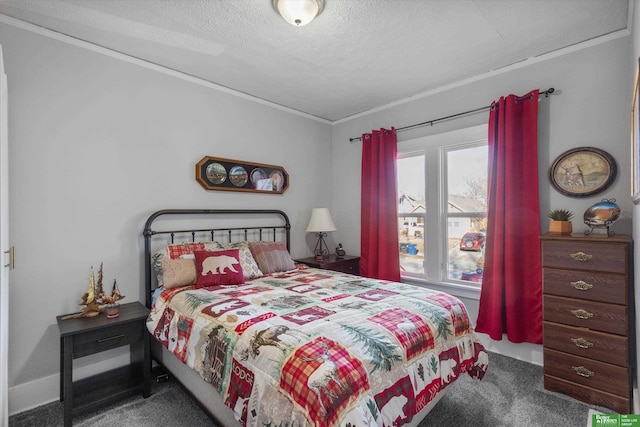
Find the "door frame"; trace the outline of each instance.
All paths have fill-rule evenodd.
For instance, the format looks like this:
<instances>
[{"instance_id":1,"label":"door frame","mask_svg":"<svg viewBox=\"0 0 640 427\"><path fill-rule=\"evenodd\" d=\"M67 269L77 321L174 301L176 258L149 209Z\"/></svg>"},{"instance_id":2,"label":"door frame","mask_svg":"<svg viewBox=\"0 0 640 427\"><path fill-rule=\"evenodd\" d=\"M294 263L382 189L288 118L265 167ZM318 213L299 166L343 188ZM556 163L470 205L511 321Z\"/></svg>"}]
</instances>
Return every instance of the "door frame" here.
<instances>
[{"instance_id":1,"label":"door frame","mask_svg":"<svg viewBox=\"0 0 640 427\"><path fill-rule=\"evenodd\" d=\"M8 101L7 78L4 65L2 46L0 44L0 248L4 254L9 250L9 208L8 203L9 199L8 170ZM8 354L9 330L8 326L9 320L9 305L8 301L9 295L9 273L13 263L12 251L9 257L3 255L0 265L0 425L4 427L8 426Z\"/></svg>"}]
</instances>

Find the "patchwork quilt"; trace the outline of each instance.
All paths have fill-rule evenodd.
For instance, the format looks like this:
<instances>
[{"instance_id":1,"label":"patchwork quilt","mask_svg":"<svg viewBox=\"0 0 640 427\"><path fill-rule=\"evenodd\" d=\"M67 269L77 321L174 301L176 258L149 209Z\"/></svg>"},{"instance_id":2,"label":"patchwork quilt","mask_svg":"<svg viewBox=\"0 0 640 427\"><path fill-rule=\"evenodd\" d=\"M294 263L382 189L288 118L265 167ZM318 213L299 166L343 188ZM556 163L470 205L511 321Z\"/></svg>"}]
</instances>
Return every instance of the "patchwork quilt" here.
<instances>
[{"instance_id":1,"label":"patchwork quilt","mask_svg":"<svg viewBox=\"0 0 640 427\"><path fill-rule=\"evenodd\" d=\"M368 279L337 272L302 267L295 270L268 275L242 284L197 289L192 286L170 289L161 293L148 318L147 327L156 339L215 388L243 426L399 426L407 423L444 389L463 373L481 380L487 370L488 358L471 327L466 309L460 300L450 295L405 284Z\"/></svg>"}]
</instances>

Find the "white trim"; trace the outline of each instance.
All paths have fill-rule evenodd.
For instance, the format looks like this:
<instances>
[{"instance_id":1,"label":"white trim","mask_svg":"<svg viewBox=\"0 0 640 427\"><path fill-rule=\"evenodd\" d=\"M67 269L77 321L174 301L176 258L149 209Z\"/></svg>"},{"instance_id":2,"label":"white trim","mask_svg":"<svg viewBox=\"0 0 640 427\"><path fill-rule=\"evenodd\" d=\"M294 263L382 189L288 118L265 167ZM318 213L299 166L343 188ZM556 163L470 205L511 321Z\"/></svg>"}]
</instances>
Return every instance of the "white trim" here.
<instances>
[{"instance_id":1,"label":"white trim","mask_svg":"<svg viewBox=\"0 0 640 427\"><path fill-rule=\"evenodd\" d=\"M248 100L325 124L334 125L343 123L436 94L528 66L627 36L631 34L629 28L620 30L598 37L563 48L543 54L478 75L449 84L362 112L334 121L328 120L240 92L188 74L162 66L94 44L23 21L0 14L0 22L47 37L83 48L162 73Z\"/></svg>"},{"instance_id":2,"label":"white trim","mask_svg":"<svg viewBox=\"0 0 640 427\"><path fill-rule=\"evenodd\" d=\"M424 189L426 200L438 201L435 203L427 203L425 215L431 218L438 218L438 227L432 227L424 230L424 241L438 242L437 245L425 246L423 250L425 255L424 274L402 274L402 280L411 283L439 290L456 296L479 300L481 286L467 282L448 278L448 255L447 250L448 218L452 217L447 208L448 204L446 185L447 175L444 156L445 151L464 149L486 144L486 134L487 124L482 124L403 141L398 147L398 158L402 159L414 156L424 156L425 170L435 171L425 183Z\"/></svg>"},{"instance_id":3,"label":"white trim","mask_svg":"<svg viewBox=\"0 0 640 427\"><path fill-rule=\"evenodd\" d=\"M59 400L60 394L60 376L58 373L53 375L48 376L14 386L9 388L9 416L13 415ZM128 351L127 353L103 361L80 367L74 369L73 374L74 381L126 365L130 364L130 355Z\"/></svg>"},{"instance_id":4,"label":"white trim","mask_svg":"<svg viewBox=\"0 0 640 427\"><path fill-rule=\"evenodd\" d=\"M442 282L438 283L421 278L408 276L402 276L401 281L405 283L441 292L444 292L457 297L470 299L479 300L481 291L480 287L476 286L459 283L452 283Z\"/></svg>"},{"instance_id":5,"label":"white trim","mask_svg":"<svg viewBox=\"0 0 640 427\"><path fill-rule=\"evenodd\" d=\"M8 132L8 99L7 78L4 67L2 46L0 46L0 247L3 254L0 275L0 426L4 427L8 426L8 363L9 341L9 293L10 267L5 262L14 262L9 259L12 255L7 256L6 251L10 250L9 229L9 211Z\"/></svg>"},{"instance_id":6,"label":"white trim","mask_svg":"<svg viewBox=\"0 0 640 427\"><path fill-rule=\"evenodd\" d=\"M0 14L0 23L4 23L27 31L82 48L158 72L215 90L263 105L316 121L322 123L332 125L331 121L259 98L228 88L198 77L166 67L95 44L60 33L23 21Z\"/></svg>"},{"instance_id":7,"label":"white trim","mask_svg":"<svg viewBox=\"0 0 640 427\"><path fill-rule=\"evenodd\" d=\"M509 72L575 52L620 38L628 36L632 33L627 29L623 29L560 49L543 54L496 69L486 72L482 74L458 81L387 104L331 122L332 125L339 124L363 117L408 103L423 98L483 80Z\"/></svg>"}]
</instances>

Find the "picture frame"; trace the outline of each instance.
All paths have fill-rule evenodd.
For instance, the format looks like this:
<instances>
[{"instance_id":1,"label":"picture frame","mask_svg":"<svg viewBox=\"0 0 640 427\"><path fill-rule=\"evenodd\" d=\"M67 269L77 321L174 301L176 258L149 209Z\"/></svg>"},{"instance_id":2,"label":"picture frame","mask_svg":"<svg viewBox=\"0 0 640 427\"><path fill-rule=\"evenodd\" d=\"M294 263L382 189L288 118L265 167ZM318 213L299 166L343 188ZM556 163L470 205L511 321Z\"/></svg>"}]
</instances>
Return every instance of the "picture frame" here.
<instances>
[{"instance_id":1,"label":"picture frame","mask_svg":"<svg viewBox=\"0 0 640 427\"><path fill-rule=\"evenodd\" d=\"M196 179L206 190L231 191L276 194L283 194L289 187L289 176L286 170L281 166L208 156L204 156L195 166Z\"/></svg>"},{"instance_id":2,"label":"picture frame","mask_svg":"<svg viewBox=\"0 0 640 427\"><path fill-rule=\"evenodd\" d=\"M640 111L640 59L639 57L635 77L634 90L632 98L631 115L631 193L633 204L640 204Z\"/></svg>"},{"instance_id":3,"label":"picture frame","mask_svg":"<svg viewBox=\"0 0 640 427\"><path fill-rule=\"evenodd\" d=\"M565 152L556 158L549 171L549 179L552 186L559 192L565 196L579 198L586 197L601 193L611 186L617 175L617 165L614 158L604 150L592 147L578 147Z\"/></svg>"}]
</instances>

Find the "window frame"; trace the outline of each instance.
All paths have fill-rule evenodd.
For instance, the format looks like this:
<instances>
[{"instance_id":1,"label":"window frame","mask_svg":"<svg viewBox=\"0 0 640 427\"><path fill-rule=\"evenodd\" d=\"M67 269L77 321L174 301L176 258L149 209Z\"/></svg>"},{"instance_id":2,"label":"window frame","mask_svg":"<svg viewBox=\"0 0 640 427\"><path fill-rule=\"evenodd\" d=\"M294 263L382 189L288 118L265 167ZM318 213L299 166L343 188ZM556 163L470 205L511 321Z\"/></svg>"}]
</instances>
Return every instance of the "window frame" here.
<instances>
[{"instance_id":1,"label":"window frame","mask_svg":"<svg viewBox=\"0 0 640 427\"><path fill-rule=\"evenodd\" d=\"M411 140L403 141L398 144L398 160L424 155L425 169L425 214L412 214L398 211L398 218L411 216L415 217L424 216L423 220L425 224L423 236L424 244L424 274L401 272L401 279L406 282L426 286L447 292L454 295L474 299L479 299L482 284L448 278L448 219L458 217L466 217L476 214L486 215L486 212L480 213L454 213L448 212L447 172L447 153L451 151L487 145L487 124L449 132L431 135ZM439 227L428 227L428 218L436 218L435 224ZM436 241L437 245L429 245L425 242ZM431 175L429 171L437 171Z\"/></svg>"}]
</instances>

